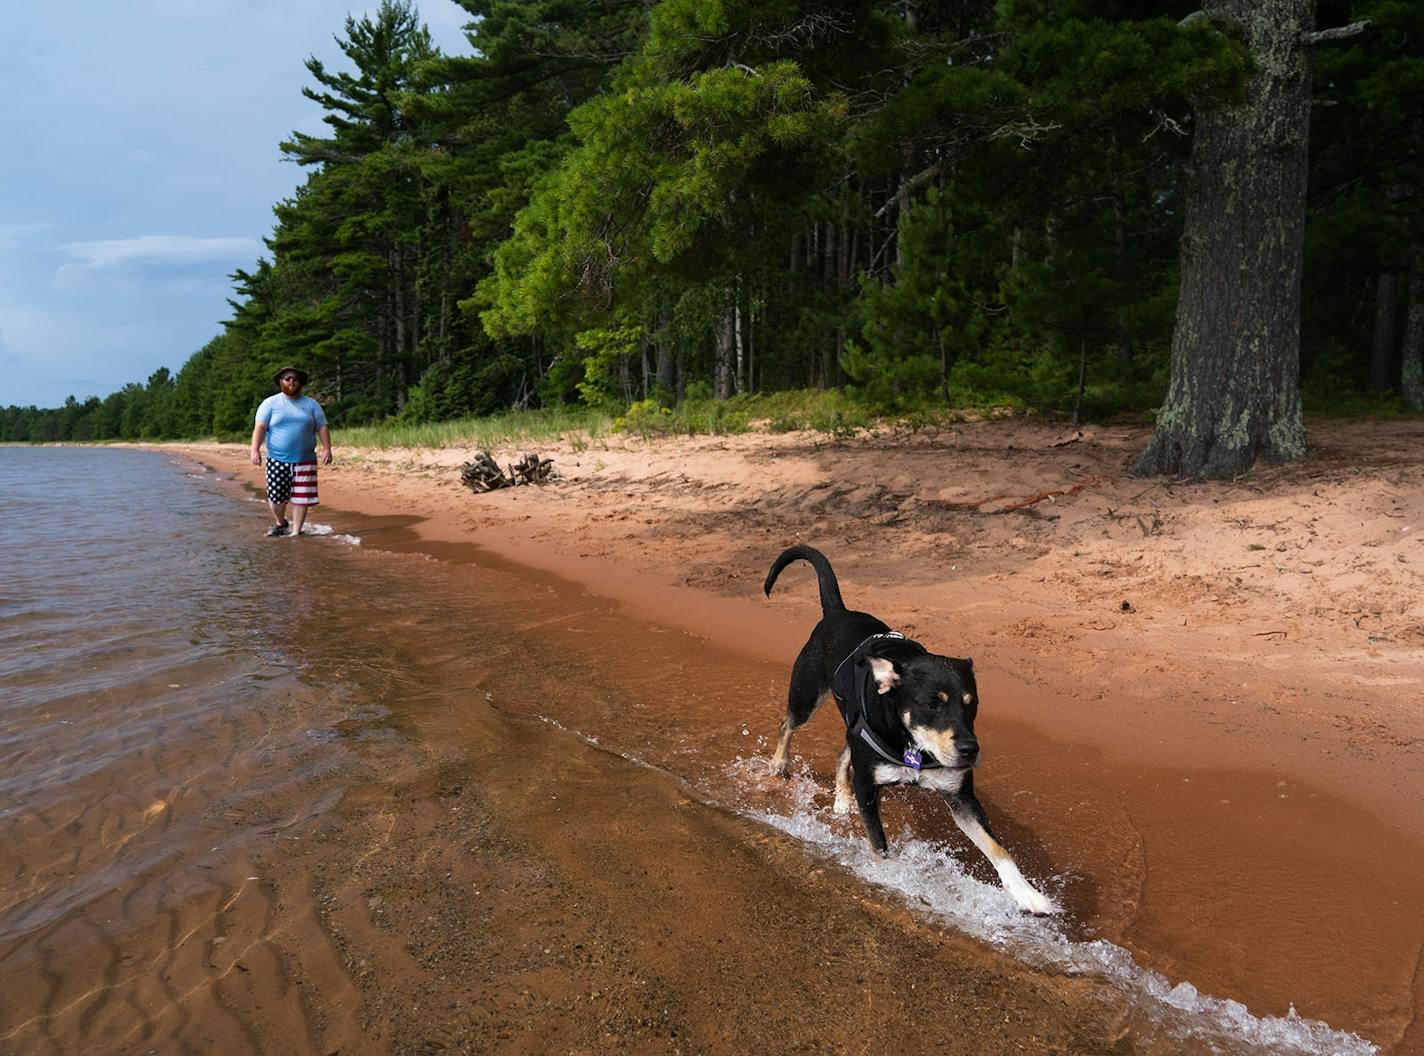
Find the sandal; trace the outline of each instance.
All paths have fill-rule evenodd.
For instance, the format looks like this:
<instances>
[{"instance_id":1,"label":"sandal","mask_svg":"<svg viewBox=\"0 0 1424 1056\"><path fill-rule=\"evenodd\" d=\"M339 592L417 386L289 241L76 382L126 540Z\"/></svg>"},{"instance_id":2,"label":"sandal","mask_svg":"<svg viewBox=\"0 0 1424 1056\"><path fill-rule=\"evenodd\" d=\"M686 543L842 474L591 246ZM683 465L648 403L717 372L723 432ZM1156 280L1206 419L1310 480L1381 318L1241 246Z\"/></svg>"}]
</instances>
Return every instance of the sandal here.
<instances>
[{"instance_id":1,"label":"sandal","mask_svg":"<svg viewBox=\"0 0 1424 1056\"><path fill-rule=\"evenodd\" d=\"M268 529L266 533L266 537L275 537L287 535L289 531L289 523L285 520L279 525L275 525Z\"/></svg>"}]
</instances>

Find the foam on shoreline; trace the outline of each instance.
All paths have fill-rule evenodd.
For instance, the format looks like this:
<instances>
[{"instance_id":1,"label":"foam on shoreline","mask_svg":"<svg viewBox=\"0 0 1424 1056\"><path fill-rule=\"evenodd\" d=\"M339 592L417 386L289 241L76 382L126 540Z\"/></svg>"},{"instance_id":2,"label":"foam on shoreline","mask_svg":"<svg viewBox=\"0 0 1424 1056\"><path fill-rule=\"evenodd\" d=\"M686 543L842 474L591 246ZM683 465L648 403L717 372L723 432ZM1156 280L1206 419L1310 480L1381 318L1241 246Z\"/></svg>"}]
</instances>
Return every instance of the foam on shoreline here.
<instances>
[{"instance_id":1,"label":"foam on shoreline","mask_svg":"<svg viewBox=\"0 0 1424 1056\"><path fill-rule=\"evenodd\" d=\"M1070 975L1101 977L1128 1000L1140 1017L1142 1028L1161 1039L1161 1052L1178 1052L1182 1043L1194 1043L1207 1052L1227 1050L1306 1056L1368 1056L1379 1052L1378 1047L1356 1035L1298 1015L1293 1008L1284 1016L1257 1016L1236 1000L1203 994L1189 981L1172 984L1162 973L1140 966L1126 949L1105 940L1075 941L1067 937L1057 920L1024 915L1000 887L984 883L967 873L949 847L908 837L892 841L892 856L882 860L868 852L864 838L857 832L848 836L837 831L829 811L813 802L819 787L802 773L789 779L792 807L786 814L768 810L745 810L746 815L798 839L863 880L899 895L910 907L1033 966ZM731 767L733 781L753 787L764 779L765 758L741 758ZM1053 877L1044 885L1053 893Z\"/></svg>"}]
</instances>

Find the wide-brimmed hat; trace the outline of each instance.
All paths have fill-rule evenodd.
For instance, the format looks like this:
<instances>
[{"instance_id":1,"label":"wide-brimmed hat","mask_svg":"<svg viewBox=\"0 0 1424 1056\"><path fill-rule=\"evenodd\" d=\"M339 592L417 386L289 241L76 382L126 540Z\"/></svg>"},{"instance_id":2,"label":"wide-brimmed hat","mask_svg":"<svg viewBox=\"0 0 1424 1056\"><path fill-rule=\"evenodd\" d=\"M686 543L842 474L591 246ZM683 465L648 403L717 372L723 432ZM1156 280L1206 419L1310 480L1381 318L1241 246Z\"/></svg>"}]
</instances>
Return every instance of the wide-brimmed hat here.
<instances>
[{"instance_id":1,"label":"wide-brimmed hat","mask_svg":"<svg viewBox=\"0 0 1424 1056\"><path fill-rule=\"evenodd\" d=\"M296 374L299 382L303 386L307 383L309 376L307 372L294 365L288 365L282 367L275 372L273 376L273 382L280 385L280 377L287 372L291 372Z\"/></svg>"}]
</instances>

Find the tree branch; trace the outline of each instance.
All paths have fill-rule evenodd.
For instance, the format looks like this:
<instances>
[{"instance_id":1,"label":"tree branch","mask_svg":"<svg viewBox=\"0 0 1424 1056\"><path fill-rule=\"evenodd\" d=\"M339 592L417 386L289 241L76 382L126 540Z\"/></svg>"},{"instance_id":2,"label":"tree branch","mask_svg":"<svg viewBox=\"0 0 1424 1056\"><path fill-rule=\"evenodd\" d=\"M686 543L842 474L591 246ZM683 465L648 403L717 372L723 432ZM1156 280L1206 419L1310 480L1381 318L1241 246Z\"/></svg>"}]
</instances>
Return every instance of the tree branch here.
<instances>
[{"instance_id":1,"label":"tree branch","mask_svg":"<svg viewBox=\"0 0 1424 1056\"><path fill-rule=\"evenodd\" d=\"M897 190L896 194L891 198L874 214L875 218L880 218L906 195L933 179L942 169L943 161L938 161L927 168L903 182Z\"/></svg>"},{"instance_id":2,"label":"tree branch","mask_svg":"<svg viewBox=\"0 0 1424 1056\"><path fill-rule=\"evenodd\" d=\"M1158 123L1142 138L1142 143L1146 142L1159 132L1165 129L1179 136L1186 136L1187 132L1181 124L1161 109L1155 109L1151 112L1158 119Z\"/></svg>"},{"instance_id":3,"label":"tree branch","mask_svg":"<svg viewBox=\"0 0 1424 1056\"><path fill-rule=\"evenodd\" d=\"M1020 147L1027 150L1037 141L1049 133L1060 129L1063 125L1056 123L1041 124L1031 115L1022 120L1009 122L989 134L988 139L993 140L1005 138L1018 138Z\"/></svg>"},{"instance_id":4,"label":"tree branch","mask_svg":"<svg viewBox=\"0 0 1424 1056\"><path fill-rule=\"evenodd\" d=\"M1308 46L1312 46L1331 41L1349 38L1364 32L1371 24L1369 20L1360 20L1347 25L1324 30L1302 33L1300 37L1301 41Z\"/></svg>"}]
</instances>

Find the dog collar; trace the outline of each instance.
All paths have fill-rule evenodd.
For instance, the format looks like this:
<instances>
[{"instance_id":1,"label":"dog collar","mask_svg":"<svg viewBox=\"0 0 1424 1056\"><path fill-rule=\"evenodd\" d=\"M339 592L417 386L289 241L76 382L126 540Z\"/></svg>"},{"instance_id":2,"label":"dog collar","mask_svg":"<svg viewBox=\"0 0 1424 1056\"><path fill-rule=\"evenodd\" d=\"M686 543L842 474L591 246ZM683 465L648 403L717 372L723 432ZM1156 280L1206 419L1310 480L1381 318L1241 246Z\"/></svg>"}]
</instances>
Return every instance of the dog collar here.
<instances>
[{"instance_id":1,"label":"dog collar","mask_svg":"<svg viewBox=\"0 0 1424 1056\"><path fill-rule=\"evenodd\" d=\"M897 757L870 728L866 703L874 677L869 664L872 656L888 658L887 653L909 657L929 652L922 645L897 632L883 632L867 638L839 664L832 678L832 692L841 703L851 702L853 707L843 709L847 719L849 737L863 742L878 756L889 763L917 771L942 768L942 764L932 754L917 750L912 744Z\"/></svg>"}]
</instances>

